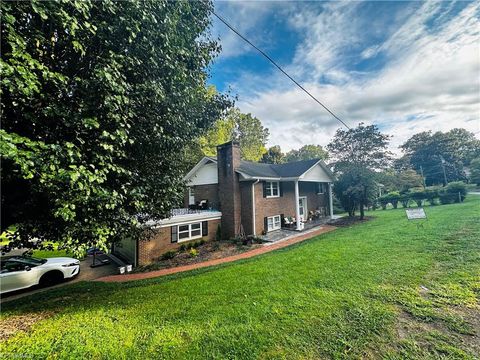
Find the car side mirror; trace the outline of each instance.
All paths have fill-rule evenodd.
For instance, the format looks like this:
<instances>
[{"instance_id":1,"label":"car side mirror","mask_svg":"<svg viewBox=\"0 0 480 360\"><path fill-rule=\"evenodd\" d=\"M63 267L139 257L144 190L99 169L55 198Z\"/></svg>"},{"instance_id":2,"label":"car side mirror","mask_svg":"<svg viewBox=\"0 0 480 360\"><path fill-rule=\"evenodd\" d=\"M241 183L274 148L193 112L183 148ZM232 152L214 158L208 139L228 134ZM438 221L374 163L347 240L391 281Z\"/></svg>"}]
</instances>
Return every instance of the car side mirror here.
<instances>
[{"instance_id":1,"label":"car side mirror","mask_svg":"<svg viewBox=\"0 0 480 360\"><path fill-rule=\"evenodd\" d=\"M29 266L25 266L24 270L26 271L30 271L31 269L31 267Z\"/></svg>"}]
</instances>

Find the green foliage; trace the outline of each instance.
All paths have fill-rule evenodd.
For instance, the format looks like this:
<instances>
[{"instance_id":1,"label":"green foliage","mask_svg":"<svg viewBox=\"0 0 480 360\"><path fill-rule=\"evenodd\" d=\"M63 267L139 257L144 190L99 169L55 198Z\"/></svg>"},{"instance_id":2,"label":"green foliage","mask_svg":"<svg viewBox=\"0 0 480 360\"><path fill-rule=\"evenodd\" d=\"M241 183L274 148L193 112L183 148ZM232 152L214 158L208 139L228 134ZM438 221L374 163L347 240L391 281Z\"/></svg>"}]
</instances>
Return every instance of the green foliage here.
<instances>
[{"instance_id":1,"label":"green foliage","mask_svg":"<svg viewBox=\"0 0 480 360\"><path fill-rule=\"evenodd\" d=\"M383 134L379 131L377 126L373 125L366 126L361 122L356 128L352 128L348 130L338 129L332 141L328 144L327 148L335 163L335 170L341 171L345 168L349 167L353 164L359 167L363 167L367 169L374 170L386 168L391 159L391 152L387 151L387 148L390 136Z\"/></svg>"},{"instance_id":2,"label":"green foliage","mask_svg":"<svg viewBox=\"0 0 480 360\"><path fill-rule=\"evenodd\" d=\"M463 202L467 194L467 187L465 183L460 181L456 182L452 182L448 184L445 188L445 192L449 194L456 195L456 196L455 202Z\"/></svg>"},{"instance_id":3,"label":"green foliage","mask_svg":"<svg viewBox=\"0 0 480 360\"><path fill-rule=\"evenodd\" d=\"M264 155L263 153L262 159L259 161L263 163L276 164L280 164L285 162L285 156L284 152L283 154L279 145L275 145L275 146L270 147Z\"/></svg>"},{"instance_id":4,"label":"green foliage","mask_svg":"<svg viewBox=\"0 0 480 360\"><path fill-rule=\"evenodd\" d=\"M381 133L375 125L366 126L361 122L357 127L346 130L338 129L333 139L327 146L328 150L333 157L335 165L335 171L340 173L338 180L334 189L345 210L349 213L349 216L353 216L358 205L360 212L360 218L364 219L364 208L368 206L374 202L378 192L376 180L377 176L374 170L385 168L390 161L391 154L387 149L388 143L390 136Z\"/></svg>"},{"instance_id":5,"label":"green foliage","mask_svg":"<svg viewBox=\"0 0 480 360\"><path fill-rule=\"evenodd\" d=\"M93 245L105 249L117 237L138 235L142 223L166 216L183 190L182 179L186 162L181 155L196 137L212 124L230 104L224 97L206 88L207 66L219 51L218 45L208 37L212 2L132 1L105 1L52 2L44 1L18 2L2 2L1 102L2 128L0 132L2 199L2 230L13 224L18 224L14 239L26 243L31 238L54 241L80 254Z\"/></svg>"},{"instance_id":6,"label":"green foliage","mask_svg":"<svg viewBox=\"0 0 480 360\"><path fill-rule=\"evenodd\" d=\"M2 302L2 322L13 325L20 319L39 320L27 331L18 331L2 342L2 354L22 354L23 358L43 359L94 358L143 359L153 357L164 359L363 359L475 359L478 355L475 335L462 336L466 333L478 333L478 275L480 271L480 210L478 197L470 196L464 203L428 208L429 219L420 231L406 219L404 210L376 212L372 220L324 234L287 248L231 264L159 278L121 283L77 282L12 301Z\"/></svg>"},{"instance_id":7,"label":"green foliage","mask_svg":"<svg viewBox=\"0 0 480 360\"><path fill-rule=\"evenodd\" d=\"M190 257L194 258L198 256L199 255L199 251L195 248L191 248L189 252Z\"/></svg>"},{"instance_id":8,"label":"green foliage","mask_svg":"<svg viewBox=\"0 0 480 360\"><path fill-rule=\"evenodd\" d=\"M284 162L290 162L306 160L315 159L327 160L329 156L327 151L323 147L319 145L308 144L303 146L297 150L292 150L288 152L285 156Z\"/></svg>"},{"instance_id":9,"label":"green foliage","mask_svg":"<svg viewBox=\"0 0 480 360\"><path fill-rule=\"evenodd\" d=\"M259 161L264 153L267 151L265 147L268 140L269 132L267 128L264 128L260 120L250 114L242 114L238 108L231 108L223 118L219 119L207 133L198 140L203 153L208 156L215 156L217 146L226 142L234 140L240 143L242 159L250 161Z\"/></svg>"},{"instance_id":10,"label":"green foliage","mask_svg":"<svg viewBox=\"0 0 480 360\"><path fill-rule=\"evenodd\" d=\"M473 183L477 185L480 185L480 158L476 158L472 160L470 164L470 175L469 179L471 183Z\"/></svg>"},{"instance_id":11,"label":"green foliage","mask_svg":"<svg viewBox=\"0 0 480 360\"><path fill-rule=\"evenodd\" d=\"M409 194L411 199L416 202L417 207L421 207L423 204L423 202L426 198L425 190L422 188L415 188L411 189Z\"/></svg>"},{"instance_id":12,"label":"green foliage","mask_svg":"<svg viewBox=\"0 0 480 360\"><path fill-rule=\"evenodd\" d=\"M425 195L425 198L432 206L437 204L436 199L439 198L440 189L442 189L440 187L436 186L429 186L431 187L426 187L424 191Z\"/></svg>"},{"instance_id":13,"label":"green foliage","mask_svg":"<svg viewBox=\"0 0 480 360\"><path fill-rule=\"evenodd\" d=\"M172 259L176 256L177 252L174 250L170 250L161 255L161 260L167 260Z\"/></svg>"},{"instance_id":14,"label":"green foliage","mask_svg":"<svg viewBox=\"0 0 480 360\"><path fill-rule=\"evenodd\" d=\"M192 241L183 244L179 247L179 251L184 251L192 249L195 249L206 243L205 240L201 239L202 240L191 242Z\"/></svg>"},{"instance_id":15,"label":"green foliage","mask_svg":"<svg viewBox=\"0 0 480 360\"><path fill-rule=\"evenodd\" d=\"M458 201L458 195L453 193L449 193L445 191L441 191L439 194L440 203L443 205L455 203L453 202Z\"/></svg>"},{"instance_id":16,"label":"green foliage","mask_svg":"<svg viewBox=\"0 0 480 360\"><path fill-rule=\"evenodd\" d=\"M400 201L401 196L399 192L397 191L392 191L382 196L378 199L383 209L386 209L386 207L390 202L395 210L396 208L397 210L399 199Z\"/></svg>"},{"instance_id":17,"label":"green foliage","mask_svg":"<svg viewBox=\"0 0 480 360\"><path fill-rule=\"evenodd\" d=\"M215 235L215 240L217 241L221 241L222 239L221 225L219 224L217 227Z\"/></svg>"},{"instance_id":18,"label":"green foliage","mask_svg":"<svg viewBox=\"0 0 480 360\"><path fill-rule=\"evenodd\" d=\"M340 175L334 187L335 195L339 200L346 212L348 212L349 216L354 216L358 206L360 209L360 216L363 218L364 207L368 206L375 200L377 192L377 185L374 180L375 176L373 172L364 168L352 167Z\"/></svg>"},{"instance_id":19,"label":"green foliage","mask_svg":"<svg viewBox=\"0 0 480 360\"><path fill-rule=\"evenodd\" d=\"M411 198L411 194L409 193L404 193L403 195L402 193L399 200L402 205L403 208L408 208Z\"/></svg>"},{"instance_id":20,"label":"green foliage","mask_svg":"<svg viewBox=\"0 0 480 360\"><path fill-rule=\"evenodd\" d=\"M434 133L430 132L422 132L414 135L401 146L405 155L405 159L411 166L419 171L422 166L427 185L445 184L444 173L443 167L445 167L447 182L465 179L464 166L469 164L472 160L480 155L480 140L476 139L474 134L463 129L456 128L445 133L439 132Z\"/></svg>"}]
</instances>

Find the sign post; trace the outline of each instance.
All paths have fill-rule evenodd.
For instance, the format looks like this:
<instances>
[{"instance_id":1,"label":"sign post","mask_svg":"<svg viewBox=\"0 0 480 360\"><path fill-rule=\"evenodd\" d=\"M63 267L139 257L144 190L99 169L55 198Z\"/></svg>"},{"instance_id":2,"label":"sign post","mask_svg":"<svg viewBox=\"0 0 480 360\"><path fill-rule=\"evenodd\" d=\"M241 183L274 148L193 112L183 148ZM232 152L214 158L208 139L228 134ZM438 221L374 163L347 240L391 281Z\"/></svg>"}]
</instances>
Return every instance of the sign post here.
<instances>
[{"instance_id":1,"label":"sign post","mask_svg":"<svg viewBox=\"0 0 480 360\"><path fill-rule=\"evenodd\" d=\"M423 208L415 208L411 209L405 209L407 218L409 221L420 220L424 219L427 220L427 217L425 212ZM416 222L417 228L422 227L423 227L423 223L420 223Z\"/></svg>"}]
</instances>

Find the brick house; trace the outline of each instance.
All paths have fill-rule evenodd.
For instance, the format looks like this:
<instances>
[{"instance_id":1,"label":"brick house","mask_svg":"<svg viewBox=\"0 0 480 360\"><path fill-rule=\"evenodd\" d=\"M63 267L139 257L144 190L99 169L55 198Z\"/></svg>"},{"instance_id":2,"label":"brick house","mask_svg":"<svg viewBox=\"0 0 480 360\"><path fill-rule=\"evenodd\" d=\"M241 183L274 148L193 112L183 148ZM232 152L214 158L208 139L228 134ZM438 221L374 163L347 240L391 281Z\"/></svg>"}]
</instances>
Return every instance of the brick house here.
<instances>
[{"instance_id":1,"label":"brick house","mask_svg":"<svg viewBox=\"0 0 480 360\"><path fill-rule=\"evenodd\" d=\"M149 241L125 242L115 247L114 252L135 265L144 265L154 261L167 251L177 249L183 242L203 240L214 240L219 224L223 239L232 238L240 234L260 236L265 235L285 227L295 230L301 231L305 223L314 219L333 216L332 197L332 184L335 178L323 161L317 159L281 164L268 164L249 162L240 159L240 149L238 143L230 142L217 147L217 157L204 157L184 178L187 188L184 198L184 209L174 209L171 217L156 223L157 232Z\"/></svg>"}]
</instances>

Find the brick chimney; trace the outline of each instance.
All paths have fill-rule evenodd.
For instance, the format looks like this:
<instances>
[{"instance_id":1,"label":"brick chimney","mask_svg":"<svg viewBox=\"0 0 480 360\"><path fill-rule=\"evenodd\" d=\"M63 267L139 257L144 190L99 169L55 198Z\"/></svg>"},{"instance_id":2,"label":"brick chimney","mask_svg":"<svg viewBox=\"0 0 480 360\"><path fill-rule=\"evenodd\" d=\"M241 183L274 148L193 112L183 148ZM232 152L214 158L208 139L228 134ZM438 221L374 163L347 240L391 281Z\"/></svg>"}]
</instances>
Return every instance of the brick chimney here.
<instances>
[{"instance_id":1,"label":"brick chimney","mask_svg":"<svg viewBox=\"0 0 480 360\"><path fill-rule=\"evenodd\" d=\"M237 142L232 141L227 143L217 146L217 157L218 179L219 198L222 215L221 226L223 239L228 239L236 236L240 232L241 214L241 202L240 191L239 176L235 171L240 165L240 148Z\"/></svg>"}]
</instances>

